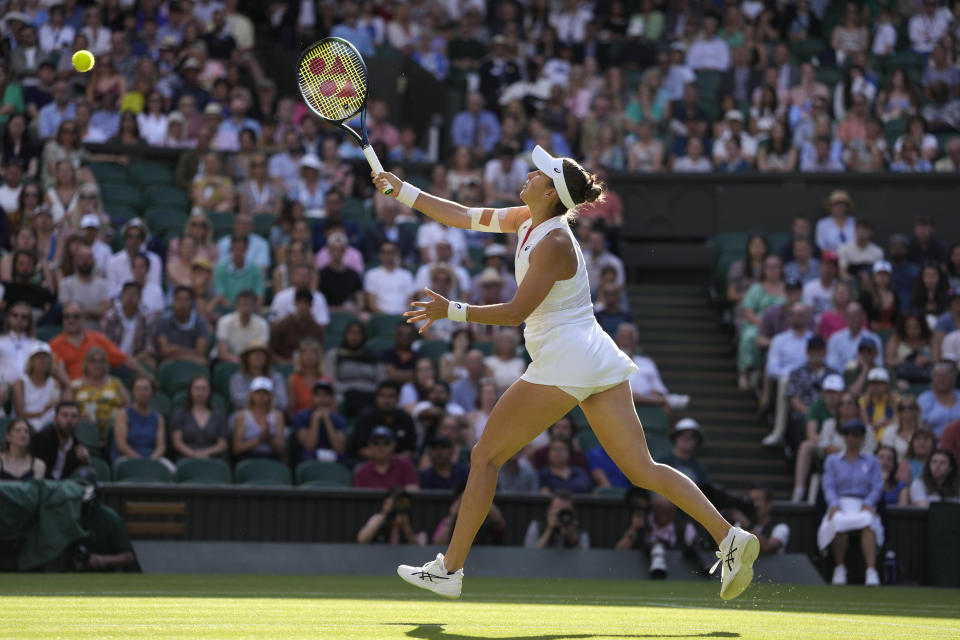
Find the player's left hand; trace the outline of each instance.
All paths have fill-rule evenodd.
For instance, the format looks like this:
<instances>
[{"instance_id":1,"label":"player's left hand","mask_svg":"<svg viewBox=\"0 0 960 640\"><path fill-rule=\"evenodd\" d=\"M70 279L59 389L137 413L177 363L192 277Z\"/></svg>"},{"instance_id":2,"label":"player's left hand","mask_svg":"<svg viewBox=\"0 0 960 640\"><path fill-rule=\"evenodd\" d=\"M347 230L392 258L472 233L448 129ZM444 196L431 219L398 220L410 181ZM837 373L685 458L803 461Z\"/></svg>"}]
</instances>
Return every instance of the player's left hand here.
<instances>
[{"instance_id":1,"label":"player's left hand","mask_svg":"<svg viewBox=\"0 0 960 640\"><path fill-rule=\"evenodd\" d=\"M415 323L426 320L426 324L419 328L420 335L436 320L447 317L448 313L449 300L437 293L429 289L424 289L425 293L431 299L427 301L415 301L410 304L414 309L403 314L407 319L407 323Z\"/></svg>"}]
</instances>

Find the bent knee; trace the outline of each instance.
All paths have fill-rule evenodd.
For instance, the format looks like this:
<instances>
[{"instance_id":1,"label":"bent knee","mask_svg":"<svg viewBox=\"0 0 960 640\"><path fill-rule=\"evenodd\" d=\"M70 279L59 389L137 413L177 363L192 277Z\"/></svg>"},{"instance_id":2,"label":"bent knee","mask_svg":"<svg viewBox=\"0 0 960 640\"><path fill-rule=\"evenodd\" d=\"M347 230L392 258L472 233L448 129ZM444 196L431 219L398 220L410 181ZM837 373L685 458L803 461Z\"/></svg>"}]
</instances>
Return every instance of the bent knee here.
<instances>
[{"instance_id":1,"label":"bent knee","mask_svg":"<svg viewBox=\"0 0 960 640\"><path fill-rule=\"evenodd\" d=\"M496 472L507 461L498 452L481 443L477 443L471 450L470 461L471 469L490 469Z\"/></svg>"}]
</instances>

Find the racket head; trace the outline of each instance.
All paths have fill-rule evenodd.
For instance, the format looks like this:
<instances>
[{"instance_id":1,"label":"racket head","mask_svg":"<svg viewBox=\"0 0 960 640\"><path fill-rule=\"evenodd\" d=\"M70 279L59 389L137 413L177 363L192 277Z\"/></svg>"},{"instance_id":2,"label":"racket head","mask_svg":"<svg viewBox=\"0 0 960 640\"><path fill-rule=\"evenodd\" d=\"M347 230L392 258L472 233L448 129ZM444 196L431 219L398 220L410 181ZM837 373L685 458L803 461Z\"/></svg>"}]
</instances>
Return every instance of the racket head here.
<instances>
[{"instance_id":1,"label":"racket head","mask_svg":"<svg viewBox=\"0 0 960 640\"><path fill-rule=\"evenodd\" d=\"M358 50L349 42L341 38L327 37L313 44L302 53L297 63L297 74L298 88L305 103L318 117L335 124L340 124L354 116L365 107L368 94L368 78L366 66Z\"/></svg>"}]
</instances>

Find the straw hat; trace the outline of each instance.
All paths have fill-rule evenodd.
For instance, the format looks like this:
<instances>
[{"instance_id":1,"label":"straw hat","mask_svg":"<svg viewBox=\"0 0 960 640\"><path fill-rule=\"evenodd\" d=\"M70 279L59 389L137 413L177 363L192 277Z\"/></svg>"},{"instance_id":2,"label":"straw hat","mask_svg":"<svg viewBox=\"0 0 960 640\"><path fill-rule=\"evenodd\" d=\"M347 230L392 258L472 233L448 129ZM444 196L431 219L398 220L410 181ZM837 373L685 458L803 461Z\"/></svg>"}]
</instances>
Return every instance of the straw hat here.
<instances>
[{"instance_id":1,"label":"straw hat","mask_svg":"<svg viewBox=\"0 0 960 640\"><path fill-rule=\"evenodd\" d=\"M845 190L834 190L825 201L826 206L830 206L838 202L846 203L849 211L853 211L855 208L853 200Z\"/></svg>"}]
</instances>

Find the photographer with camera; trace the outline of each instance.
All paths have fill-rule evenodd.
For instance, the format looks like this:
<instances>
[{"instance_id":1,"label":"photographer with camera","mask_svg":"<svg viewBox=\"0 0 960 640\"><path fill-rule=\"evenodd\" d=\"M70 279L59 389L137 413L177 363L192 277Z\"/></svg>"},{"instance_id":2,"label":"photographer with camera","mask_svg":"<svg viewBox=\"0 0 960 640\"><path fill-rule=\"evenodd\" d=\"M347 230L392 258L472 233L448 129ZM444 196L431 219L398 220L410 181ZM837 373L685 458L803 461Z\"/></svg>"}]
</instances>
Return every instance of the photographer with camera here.
<instances>
[{"instance_id":1,"label":"photographer with camera","mask_svg":"<svg viewBox=\"0 0 960 640\"><path fill-rule=\"evenodd\" d=\"M528 548L586 549L590 548L589 533L580 529L579 522L573 503L573 494L569 491L561 489L553 492L547 511L546 521L545 525L538 521L532 521L528 527L524 540L524 546Z\"/></svg>"},{"instance_id":2,"label":"photographer with camera","mask_svg":"<svg viewBox=\"0 0 960 640\"><path fill-rule=\"evenodd\" d=\"M101 492L94 473L88 467L77 471L72 480L85 486L81 516L79 524L89 532L88 536L70 548L65 556L74 571L96 571L105 572L131 569L135 569L137 562L122 519L117 512L101 501Z\"/></svg>"},{"instance_id":3,"label":"photographer with camera","mask_svg":"<svg viewBox=\"0 0 960 640\"><path fill-rule=\"evenodd\" d=\"M363 544L408 544L422 546L427 544L427 535L425 531L415 532L411 522L411 513L412 502L410 494L401 488L395 488L388 493L384 500L381 510L372 515L357 534L357 542Z\"/></svg>"},{"instance_id":4,"label":"photographer with camera","mask_svg":"<svg viewBox=\"0 0 960 640\"><path fill-rule=\"evenodd\" d=\"M650 561L650 577L656 579L665 579L667 575L666 550L671 549L691 550L697 538L696 529L691 521L683 513L678 518L675 506L662 496L654 495L652 502L649 494L645 490L635 487L626 494L627 507L631 510L630 524L615 548L619 550L627 550L634 549L648 551Z\"/></svg>"}]
</instances>

